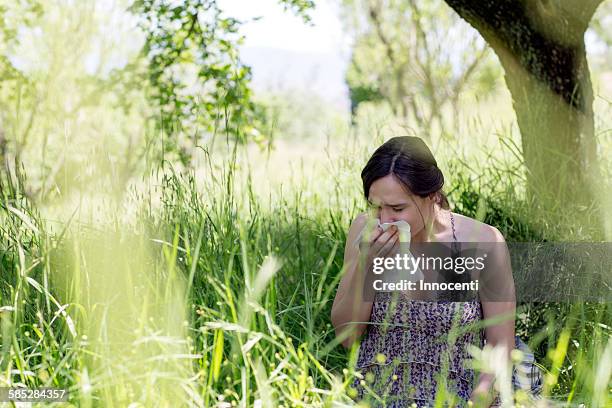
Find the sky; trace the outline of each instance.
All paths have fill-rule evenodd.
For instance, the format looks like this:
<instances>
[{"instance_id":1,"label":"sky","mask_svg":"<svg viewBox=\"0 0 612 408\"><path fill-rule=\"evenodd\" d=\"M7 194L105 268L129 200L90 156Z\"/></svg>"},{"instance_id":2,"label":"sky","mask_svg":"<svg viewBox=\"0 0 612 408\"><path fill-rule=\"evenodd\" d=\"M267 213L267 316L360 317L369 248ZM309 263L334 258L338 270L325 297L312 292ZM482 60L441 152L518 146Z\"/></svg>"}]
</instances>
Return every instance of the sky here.
<instances>
[{"instance_id":1,"label":"sky","mask_svg":"<svg viewBox=\"0 0 612 408\"><path fill-rule=\"evenodd\" d=\"M340 109L345 110L349 108L348 90L344 82L344 74L350 54L350 38L343 31L335 2L317 0L315 9L308 12L312 18L312 24L305 23L301 17L296 16L289 10L285 10L278 0L258 0L254 1L234 0L220 0L216 3L228 15L244 21L240 31L246 38L241 50L241 60L253 68L253 88L276 90L295 88L314 92ZM262 17L256 21L252 20L257 17Z\"/></svg>"},{"instance_id":2,"label":"sky","mask_svg":"<svg viewBox=\"0 0 612 408\"><path fill-rule=\"evenodd\" d=\"M257 21L248 22L242 26L242 33L246 35L245 47L268 47L287 50L328 53L334 53L349 52L349 39L343 32L341 22L338 17L338 9L334 2L318 0L314 10L309 11L314 25L305 24L302 19L280 5L278 0L258 0L254 1L234 0L218 0L216 4L228 15L244 21L259 16L263 17Z\"/></svg>"}]
</instances>

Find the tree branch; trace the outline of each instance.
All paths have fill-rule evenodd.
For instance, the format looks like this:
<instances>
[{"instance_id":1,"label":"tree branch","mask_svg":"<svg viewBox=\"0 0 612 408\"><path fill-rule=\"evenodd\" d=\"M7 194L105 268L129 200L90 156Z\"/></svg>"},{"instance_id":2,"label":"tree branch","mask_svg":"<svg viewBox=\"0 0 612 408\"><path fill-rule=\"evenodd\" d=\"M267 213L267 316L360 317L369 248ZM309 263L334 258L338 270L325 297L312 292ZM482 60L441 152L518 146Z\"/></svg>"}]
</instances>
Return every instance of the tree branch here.
<instances>
[{"instance_id":1,"label":"tree branch","mask_svg":"<svg viewBox=\"0 0 612 408\"><path fill-rule=\"evenodd\" d=\"M548 8L543 7L541 3L530 0L501 0L497 1L461 0L445 0L460 16L478 30L499 56L502 63L509 58L538 80L545 83L552 91L560 96L572 107L582 112L589 109L580 84L584 68L581 57L584 45L583 36L591 17L602 0L572 1L566 2L561 6L558 0Z\"/></svg>"}]
</instances>

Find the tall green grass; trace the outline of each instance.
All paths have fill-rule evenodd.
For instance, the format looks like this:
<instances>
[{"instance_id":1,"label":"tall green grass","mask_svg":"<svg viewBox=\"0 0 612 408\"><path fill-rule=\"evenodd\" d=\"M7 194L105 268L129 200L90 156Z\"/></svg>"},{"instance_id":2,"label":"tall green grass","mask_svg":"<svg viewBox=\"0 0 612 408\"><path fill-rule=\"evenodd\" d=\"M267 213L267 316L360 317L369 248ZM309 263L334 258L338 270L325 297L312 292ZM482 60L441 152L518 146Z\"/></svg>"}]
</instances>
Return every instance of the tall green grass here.
<instances>
[{"instance_id":1,"label":"tall green grass","mask_svg":"<svg viewBox=\"0 0 612 408\"><path fill-rule=\"evenodd\" d=\"M24 192L24 172L6 168L2 173L0 289L1 324L0 385L68 387L72 406L340 406L352 404L350 385L355 377L356 346L346 352L338 343L328 316L342 272L343 246L350 221L362 210L358 183L344 181L359 174L359 161L344 157L328 162L328 178L301 179L264 200L256 193L258 185L267 181L252 179L249 164L242 161L237 146L219 168L205 149L207 172L197 177L193 171L176 171L167 163L163 164L159 184L116 204L115 215L102 224L92 224L73 217L53 230ZM533 347L546 373L548 397L568 405L606 406L609 402L612 344L610 340L611 312L608 304L568 304L524 305L518 309L517 332ZM453 176L447 189L453 210L497 226L509 241L553 240L576 232L529 218L528 204L511 199L516 180L511 171L495 165L475 180L459 160L449 163ZM121 216L129 205L137 207L130 219Z\"/></svg>"}]
</instances>

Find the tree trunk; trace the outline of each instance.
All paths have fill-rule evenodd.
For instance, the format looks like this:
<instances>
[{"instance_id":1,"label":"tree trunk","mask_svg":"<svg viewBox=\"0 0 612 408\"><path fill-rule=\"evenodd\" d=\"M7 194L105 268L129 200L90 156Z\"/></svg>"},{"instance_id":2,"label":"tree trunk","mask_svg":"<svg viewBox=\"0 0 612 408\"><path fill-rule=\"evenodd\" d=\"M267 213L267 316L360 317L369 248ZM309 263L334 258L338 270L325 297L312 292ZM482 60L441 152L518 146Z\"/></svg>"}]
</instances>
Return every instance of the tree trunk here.
<instances>
[{"instance_id":1,"label":"tree trunk","mask_svg":"<svg viewBox=\"0 0 612 408\"><path fill-rule=\"evenodd\" d=\"M578 229L594 238L603 239L604 231L600 204L602 189L596 142L594 133L593 96L584 43L584 33L593 14L601 0L551 0L546 2L531 0L445 0L453 9L479 32L496 53L505 71L505 81L511 93L522 140L523 157L527 173L527 197L534 205L535 215L544 217L545 222L566 223L570 233L579 233Z\"/></svg>"}]
</instances>

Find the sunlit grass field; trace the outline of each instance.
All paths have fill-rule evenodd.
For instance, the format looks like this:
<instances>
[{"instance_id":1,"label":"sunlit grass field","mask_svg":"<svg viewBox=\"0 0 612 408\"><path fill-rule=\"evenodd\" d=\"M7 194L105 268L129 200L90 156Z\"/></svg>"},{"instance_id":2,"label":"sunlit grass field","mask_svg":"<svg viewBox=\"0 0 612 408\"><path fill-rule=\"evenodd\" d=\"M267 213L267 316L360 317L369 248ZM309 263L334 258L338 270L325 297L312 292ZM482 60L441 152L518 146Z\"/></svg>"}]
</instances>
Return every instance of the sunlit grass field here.
<instances>
[{"instance_id":1,"label":"sunlit grass field","mask_svg":"<svg viewBox=\"0 0 612 408\"><path fill-rule=\"evenodd\" d=\"M344 244L351 220L364 209L359 173L370 153L396 129L377 129L364 124L359 130L347 129L304 141L278 141L274 150L238 146L231 140L219 135L214 147L201 149L196 170L183 170L166 161L150 168L144 177L130 183L128 188L114 193L112 173L99 173L108 186L76 192L68 199L39 203L27 194L27 169L16 166L2 172L0 287L1 326L0 385L30 387L52 386L69 389L69 401L58 406L228 406L301 407L350 406L357 347L347 351L338 345L330 319L330 309L342 273ZM532 347L545 374L545 397L564 406L609 407L612 365L611 316L610 304L572 304L519 305L516 332ZM589 240L589 231L573 231L532 218L520 194L521 175L507 149L514 137L510 128L504 137L490 140L502 153L485 158L492 149L478 141L463 145L460 153L452 143L441 142L435 152L447 177L446 191L454 211L494 224L509 241ZM486 156L478 161L465 153Z\"/></svg>"},{"instance_id":2,"label":"sunlit grass field","mask_svg":"<svg viewBox=\"0 0 612 408\"><path fill-rule=\"evenodd\" d=\"M544 212L536 218L526 200L520 138L510 96L501 77L492 95L463 94L456 131L442 139L392 118L390 107L361 103L352 126L347 115L323 104L323 97L286 90L285 95L269 94L279 110L269 129L260 129L260 139L240 145L222 131L167 135L154 130L158 113L137 78L142 37L123 8L132 1L117 0L112 2L52 1L31 29L20 27L31 2L14 2L14 13L4 16L5 3L0 8L7 29L14 29L19 42L12 45L2 36L2 57L12 51L13 61L25 76L0 80L0 304L0 387L51 387L68 389L68 401L33 406L120 407L341 407L354 405L353 380L372 381L354 372L358 345L347 351L338 343L330 319L331 306L342 274L345 240L352 219L365 209L360 173L373 150L391 136L416 135L427 140L446 178L445 188L452 210L496 226L508 241L593 241L590 225L572 227L570 222L551 223ZM518 305L516 332L530 345L545 376L544 398L552 404L567 407L610 407L612 402L612 312L610 304L579 303ZM609 183L612 172L612 100L611 73L593 71L595 129L605 178L601 185L602 205L610 205ZM194 166L186 169L167 147L174 144L189 151ZM493 354L484 354L474 362L501 372ZM131 61L138 63L123 73L128 76L115 84L111 72ZM438 407L454 398L441 386ZM555 219L572 220L573 213L555 214ZM516 405L529 402L519 392Z\"/></svg>"}]
</instances>

